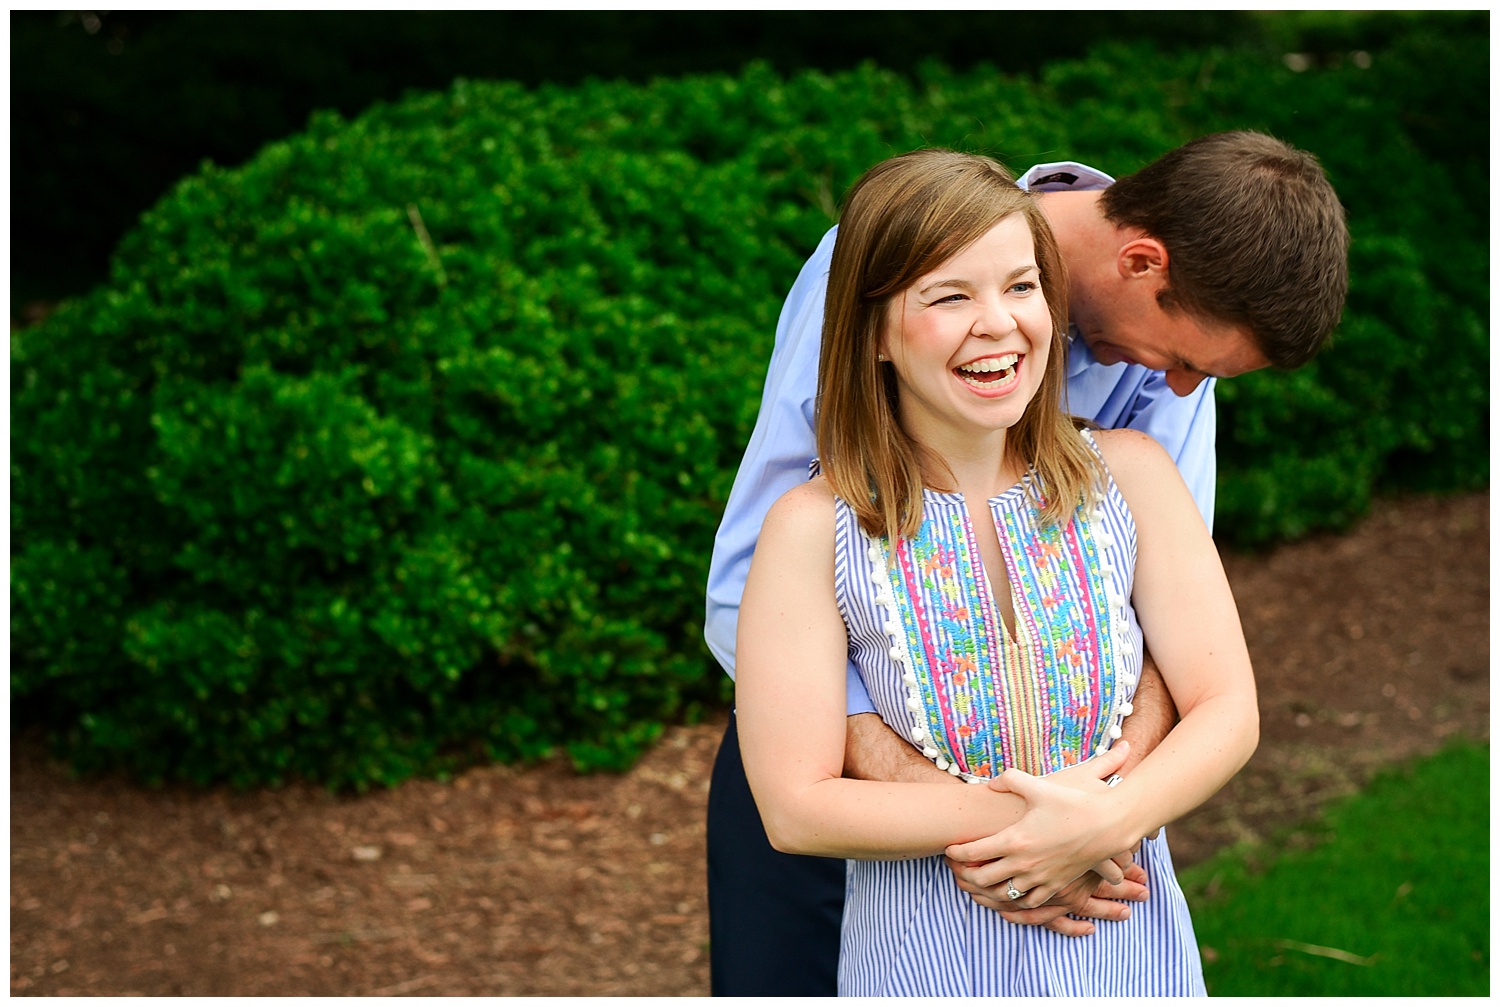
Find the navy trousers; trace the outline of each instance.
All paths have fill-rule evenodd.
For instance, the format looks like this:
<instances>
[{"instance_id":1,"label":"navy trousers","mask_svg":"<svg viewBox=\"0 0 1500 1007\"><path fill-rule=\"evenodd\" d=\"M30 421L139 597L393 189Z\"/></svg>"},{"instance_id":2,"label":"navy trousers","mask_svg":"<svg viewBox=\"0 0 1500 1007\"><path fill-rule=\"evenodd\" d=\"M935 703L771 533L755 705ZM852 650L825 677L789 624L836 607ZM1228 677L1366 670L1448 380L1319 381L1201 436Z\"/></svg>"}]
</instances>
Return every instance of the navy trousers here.
<instances>
[{"instance_id":1,"label":"navy trousers","mask_svg":"<svg viewBox=\"0 0 1500 1007\"><path fill-rule=\"evenodd\" d=\"M845 879L845 860L782 854L771 847L746 780L739 749L736 721L732 714L713 769L707 816L707 851L710 924L711 991L714 996L835 996Z\"/></svg>"}]
</instances>

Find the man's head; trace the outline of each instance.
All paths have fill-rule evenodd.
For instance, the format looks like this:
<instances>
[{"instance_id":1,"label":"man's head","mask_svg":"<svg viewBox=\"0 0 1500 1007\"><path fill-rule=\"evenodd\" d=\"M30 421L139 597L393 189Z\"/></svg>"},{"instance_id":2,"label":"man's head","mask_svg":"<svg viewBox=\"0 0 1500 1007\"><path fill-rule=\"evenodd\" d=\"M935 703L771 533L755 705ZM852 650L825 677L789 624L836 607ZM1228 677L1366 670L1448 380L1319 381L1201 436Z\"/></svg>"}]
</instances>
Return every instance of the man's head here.
<instances>
[{"instance_id":1,"label":"man's head","mask_svg":"<svg viewBox=\"0 0 1500 1007\"><path fill-rule=\"evenodd\" d=\"M1111 295L1095 304L1075 305L1075 322L1103 363L1131 360L1166 372L1173 389L1183 395L1206 376L1229 376L1265 366L1295 368L1309 361L1322 347L1338 321L1346 293L1348 234L1343 209L1316 159L1269 136L1251 132L1227 132L1202 137L1172 151L1145 168L1116 182L1100 195L1099 210L1123 239L1114 264L1123 282Z\"/></svg>"}]
</instances>

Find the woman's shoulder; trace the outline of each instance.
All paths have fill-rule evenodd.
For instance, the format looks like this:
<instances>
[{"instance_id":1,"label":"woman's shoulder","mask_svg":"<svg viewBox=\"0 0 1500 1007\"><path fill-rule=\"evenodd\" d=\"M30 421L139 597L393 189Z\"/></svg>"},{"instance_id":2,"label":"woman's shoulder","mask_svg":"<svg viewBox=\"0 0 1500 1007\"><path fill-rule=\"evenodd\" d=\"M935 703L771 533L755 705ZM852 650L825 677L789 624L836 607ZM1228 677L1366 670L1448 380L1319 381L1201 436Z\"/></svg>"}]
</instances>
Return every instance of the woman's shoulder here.
<instances>
[{"instance_id":1,"label":"woman's shoulder","mask_svg":"<svg viewBox=\"0 0 1500 1007\"><path fill-rule=\"evenodd\" d=\"M801 539L807 536L826 537L831 540L834 532L835 497L824 476L818 475L786 491L772 506L766 517L761 534L773 533Z\"/></svg>"},{"instance_id":2,"label":"woman's shoulder","mask_svg":"<svg viewBox=\"0 0 1500 1007\"><path fill-rule=\"evenodd\" d=\"M1144 432L1127 428L1114 429L1099 429L1090 431L1102 457L1113 473L1118 474L1121 470L1154 469L1164 465L1175 468L1174 463L1159 442Z\"/></svg>"},{"instance_id":3,"label":"woman's shoulder","mask_svg":"<svg viewBox=\"0 0 1500 1007\"><path fill-rule=\"evenodd\" d=\"M1152 507L1156 499L1164 492L1176 496L1178 490L1187 491L1175 463L1162 445L1149 435L1135 429L1093 430L1093 436L1110 475L1133 510L1138 512L1142 505Z\"/></svg>"}]
</instances>

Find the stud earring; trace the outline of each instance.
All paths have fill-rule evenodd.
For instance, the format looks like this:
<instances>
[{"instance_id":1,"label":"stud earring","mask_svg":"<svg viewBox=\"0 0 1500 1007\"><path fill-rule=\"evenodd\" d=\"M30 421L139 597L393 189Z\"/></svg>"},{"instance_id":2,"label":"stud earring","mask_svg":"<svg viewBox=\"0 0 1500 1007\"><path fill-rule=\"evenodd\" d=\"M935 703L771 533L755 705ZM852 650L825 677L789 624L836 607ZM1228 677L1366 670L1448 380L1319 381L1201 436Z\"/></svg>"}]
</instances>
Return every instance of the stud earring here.
<instances>
[{"instance_id":1,"label":"stud earring","mask_svg":"<svg viewBox=\"0 0 1500 1007\"><path fill-rule=\"evenodd\" d=\"M882 353L877 353L877 362L887 362L888 360L887 356Z\"/></svg>"}]
</instances>

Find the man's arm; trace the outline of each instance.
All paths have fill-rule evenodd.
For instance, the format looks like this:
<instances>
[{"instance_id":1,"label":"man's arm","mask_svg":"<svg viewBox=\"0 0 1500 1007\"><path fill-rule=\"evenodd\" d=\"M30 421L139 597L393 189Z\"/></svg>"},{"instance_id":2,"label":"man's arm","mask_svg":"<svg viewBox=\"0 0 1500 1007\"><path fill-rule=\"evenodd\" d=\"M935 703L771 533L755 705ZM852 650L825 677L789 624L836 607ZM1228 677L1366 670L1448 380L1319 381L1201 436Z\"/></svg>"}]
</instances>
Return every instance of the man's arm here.
<instances>
[{"instance_id":1,"label":"man's arm","mask_svg":"<svg viewBox=\"0 0 1500 1007\"><path fill-rule=\"evenodd\" d=\"M739 468L715 540L706 592L705 638L709 648L732 679L735 672L735 647L740 603L746 577L764 517L779 496L808 478L808 467L816 452L814 425L816 384L827 277L836 230L830 230L804 265L783 306L755 427ZM875 708L862 681L851 665L846 677L849 713L871 713Z\"/></svg>"},{"instance_id":2,"label":"man's arm","mask_svg":"<svg viewBox=\"0 0 1500 1007\"><path fill-rule=\"evenodd\" d=\"M1074 336L1069 345L1067 411L1093 421L1105 428L1131 428L1146 433L1163 446L1182 475L1207 526L1212 529L1215 498L1216 460L1215 379L1204 380L1189 396L1176 396L1167 385L1164 375L1139 365L1120 364L1106 367L1097 362L1081 337Z\"/></svg>"},{"instance_id":3,"label":"man's arm","mask_svg":"<svg viewBox=\"0 0 1500 1007\"><path fill-rule=\"evenodd\" d=\"M1138 390L1126 422L1112 425L1143 431L1163 446L1172 459L1188 488L1208 529L1212 532L1216 487L1216 435L1215 378L1206 379L1188 396L1177 396L1166 385L1165 376L1157 372L1150 372Z\"/></svg>"},{"instance_id":4,"label":"man's arm","mask_svg":"<svg viewBox=\"0 0 1500 1007\"><path fill-rule=\"evenodd\" d=\"M941 779L958 782L956 778L938 769L913 746L898 736L876 713L850 715L848 719L843 774L845 778L891 782L937 782ZM1122 737L1131 742L1130 753L1120 775L1124 775L1157 747L1176 722L1176 711L1154 662L1148 653L1144 655L1142 673L1132 705L1132 713L1123 720Z\"/></svg>"},{"instance_id":5,"label":"man's arm","mask_svg":"<svg viewBox=\"0 0 1500 1007\"><path fill-rule=\"evenodd\" d=\"M1068 936L1085 936L1094 932L1094 924L1071 917L1107 920L1128 919L1130 901L1145 901L1148 896L1144 873L1138 867L1126 868L1126 881L1118 886L1106 883L1093 871L1053 896L1045 906L1023 910L1006 897L1003 885L987 886L974 875L980 864L967 864L949 859L947 863L960 887L980 905L1000 913L1008 922L1042 926ZM1150 653L1144 654L1142 672L1132 704L1133 710L1123 721L1122 739L1130 742L1129 753L1119 774L1126 775L1158 746L1177 721L1177 711ZM887 731L893 741L900 742L893 732ZM846 767L849 756L846 748Z\"/></svg>"},{"instance_id":6,"label":"man's arm","mask_svg":"<svg viewBox=\"0 0 1500 1007\"><path fill-rule=\"evenodd\" d=\"M874 712L848 716L843 774L844 778L890 782L926 783L945 782L959 784L963 782L938 768L910 743L900 737Z\"/></svg>"},{"instance_id":7,"label":"man's arm","mask_svg":"<svg viewBox=\"0 0 1500 1007\"><path fill-rule=\"evenodd\" d=\"M1154 372L1145 384L1142 400L1127 427L1145 432L1163 446L1181 474L1210 532L1213 528L1216 482L1216 434L1215 379L1207 378L1188 396L1179 397L1165 387L1165 377Z\"/></svg>"},{"instance_id":8,"label":"man's arm","mask_svg":"<svg viewBox=\"0 0 1500 1007\"><path fill-rule=\"evenodd\" d=\"M1023 910L1005 896L1003 886L985 886L969 876L975 866L947 860L958 884L978 905L995 911L1012 924L1041 926L1067 936L1087 936L1095 931L1093 920L1123 920L1130 916L1129 903L1148 899L1144 872L1137 865L1121 863L1126 880L1118 885L1108 884L1093 870L1059 892L1044 906ZM847 721L844 772L846 778L903 782L961 782L936 766L886 725L877 714L851 715ZM1175 723L1176 713L1158 670L1147 653L1131 714L1125 718L1123 738L1131 742L1122 775L1141 761L1158 744ZM1149 746L1145 751L1137 751L1136 745Z\"/></svg>"},{"instance_id":9,"label":"man's arm","mask_svg":"<svg viewBox=\"0 0 1500 1007\"><path fill-rule=\"evenodd\" d=\"M1148 651L1143 656L1142 671L1132 703L1133 711L1122 723L1122 737L1131 742L1130 753L1120 775L1126 775L1158 746L1177 722L1177 712L1160 672Z\"/></svg>"}]
</instances>

